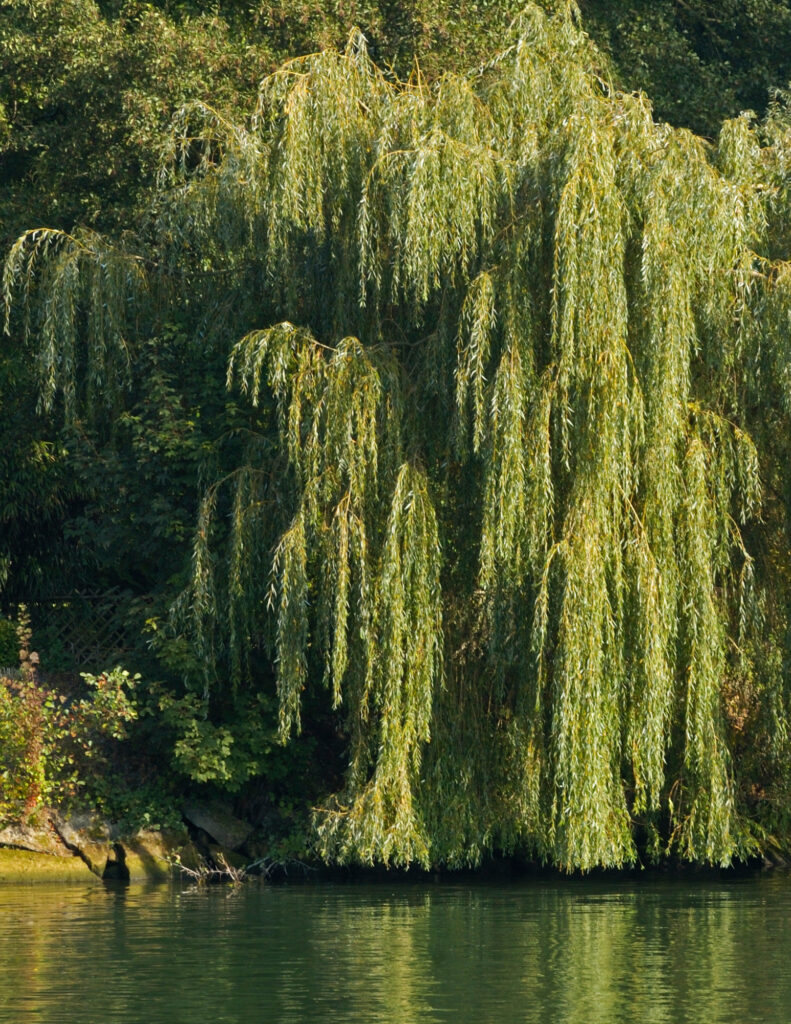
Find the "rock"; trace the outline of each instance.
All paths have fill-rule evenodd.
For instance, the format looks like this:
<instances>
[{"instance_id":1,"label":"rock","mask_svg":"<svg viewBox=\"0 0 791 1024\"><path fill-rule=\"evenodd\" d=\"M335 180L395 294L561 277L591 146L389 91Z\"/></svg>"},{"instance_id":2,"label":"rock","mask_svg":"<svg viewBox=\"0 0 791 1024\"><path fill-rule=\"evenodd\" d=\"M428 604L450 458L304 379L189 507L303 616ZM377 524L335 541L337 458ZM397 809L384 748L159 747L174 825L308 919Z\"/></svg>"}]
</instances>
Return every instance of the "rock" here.
<instances>
[{"instance_id":1,"label":"rock","mask_svg":"<svg viewBox=\"0 0 791 1024\"><path fill-rule=\"evenodd\" d=\"M209 854L217 869L223 869L223 859L230 868L238 870L245 869L248 863L248 859L242 855L226 847L216 844L210 844L208 848Z\"/></svg>"},{"instance_id":2,"label":"rock","mask_svg":"<svg viewBox=\"0 0 791 1024\"><path fill-rule=\"evenodd\" d=\"M198 871L206 865L205 859L196 845L192 842L188 842L178 849L174 850L174 861L177 857L178 864L189 870Z\"/></svg>"},{"instance_id":3,"label":"rock","mask_svg":"<svg viewBox=\"0 0 791 1024\"><path fill-rule=\"evenodd\" d=\"M247 840L241 851L250 862L260 860L264 860L271 854L271 844L260 841L253 838Z\"/></svg>"},{"instance_id":4,"label":"rock","mask_svg":"<svg viewBox=\"0 0 791 1024\"><path fill-rule=\"evenodd\" d=\"M124 839L115 844L120 854L119 859L126 870L126 877L131 881L164 881L172 875L172 855L183 843L183 837L151 830L142 830L134 836Z\"/></svg>"},{"instance_id":5,"label":"rock","mask_svg":"<svg viewBox=\"0 0 791 1024\"><path fill-rule=\"evenodd\" d=\"M172 876L176 855L185 866L197 870L205 865L205 860L185 829L160 831L142 830L131 836L121 834L117 826L112 828L95 815L85 814L62 815L55 811L48 811L37 824L6 824L0 831L0 855L4 856L0 869L0 881L32 879L68 880L92 874L105 880L132 881L164 881ZM235 855L227 850L229 864Z\"/></svg>"},{"instance_id":6,"label":"rock","mask_svg":"<svg viewBox=\"0 0 791 1024\"><path fill-rule=\"evenodd\" d=\"M103 881L108 881L129 882L129 875L125 863L123 850L118 844L114 844L113 851L113 855L107 860L102 878Z\"/></svg>"},{"instance_id":7,"label":"rock","mask_svg":"<svg viewBox=\"0 0 791 1024\"><path fill-rule=\"evenodd\" d=\"M58 834L68 848L78 854L98 877L103 877L108 861L112 859L113 847L110 840L110 830L106 823L90 814L73 815L69 818L65 818L52 811L51 820Z\"/></svg>"},{"instance_id":8,"label":"rock","mask_svg":"<svg viewBox=\"0 0 791 1024\"><path fill-rule=\"evenodd\" d=\"M96 880L95 874L91 872L83 859L75 854L53 856L26 850L1 848L0 853L0 883L16 883L89 881Z\"/></svg>"},{"instance_id":9,"label":"rock","mask_svg":"<svg viewBox=\"0 0 791 1024\"><path fill-rule=\"evenodd\" d=\"M769 849L764 852L763 859L764 867L779 868L784 868L789 866L788 860L776 849Z\"/></svg>"},{"instance_id":10,"label":"rock","mask_svg":"<svg viewBox=\"0 0 791 1024\"><path fill-rule=\"evenodd\" d=\"M75 855L64 843L47 816L40 824L35 825L28 823L9 824L0 828L0 847L11 847L36 853L65 858L70 858Z\"/></svg>"},{"instance_id":11,"label":"rock","mask_svg":"<svg viewBox=\"0 0 791 1024\"><path fill-rule=\"evenodd\" d=\"M251 834L253 830L247 823L237 818L218 802L204 803L193 802L183 806L182 813L185 819L192 825L205 831L219 846L234 850L243 845L245 841Z\"/></svg>"}]
</instances>

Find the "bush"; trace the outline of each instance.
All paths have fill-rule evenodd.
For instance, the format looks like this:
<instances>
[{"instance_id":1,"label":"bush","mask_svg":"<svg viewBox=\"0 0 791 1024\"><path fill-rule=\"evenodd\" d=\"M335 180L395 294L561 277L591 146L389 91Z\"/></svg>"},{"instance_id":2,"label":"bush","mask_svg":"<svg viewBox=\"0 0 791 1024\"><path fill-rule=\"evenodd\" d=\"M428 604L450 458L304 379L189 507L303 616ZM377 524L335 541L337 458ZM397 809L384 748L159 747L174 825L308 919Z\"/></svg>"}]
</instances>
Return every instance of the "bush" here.
<instances>
[{"instance_id":1,"label":"bush","mask_svg":"<svg viewBox=\"0 0 791 1024\"><path fill-rule=\"evenodd\" d=\"M92 776L101 775L108 767L115 743L125 738L127 725L138 716L130 693L139 678L118 667L110 672L95 676L83 672L83 677L91 693L75 701L48 689L28 677L21 680L0 679L0 820L24 818L43 803L68 803L83 791Z\"/></svg>"},{"instance_id":2,"label":"bush","mask_svg":"<svg viewBox=\"0 0 791 1024\"><path fill-rule=\"evenodd\" d=\"M43 752L45 727L44 696L39 689L25 680L17 682L3 677L0 681L0 820L11 818L24 818L37 805L46 787Z\"/></svg>"}]
</instances>

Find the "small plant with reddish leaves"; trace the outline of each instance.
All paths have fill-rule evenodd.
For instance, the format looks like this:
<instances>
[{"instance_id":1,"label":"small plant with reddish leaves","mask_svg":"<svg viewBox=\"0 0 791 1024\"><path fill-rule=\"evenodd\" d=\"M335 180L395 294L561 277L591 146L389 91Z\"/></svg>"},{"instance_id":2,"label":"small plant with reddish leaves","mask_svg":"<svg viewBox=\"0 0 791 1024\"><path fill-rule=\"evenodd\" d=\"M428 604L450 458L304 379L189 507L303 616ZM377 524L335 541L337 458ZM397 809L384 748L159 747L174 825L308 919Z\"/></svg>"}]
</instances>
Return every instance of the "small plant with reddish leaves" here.
<instances>
[{"instance_id":1,"label":"small plant with reddish leaves","mask_svg":"<svg viewBox=\"0 0 791 1024\"><path fill-rule=\"evenodd\" d=\"M117 743L125 738L127 725L138 716L131 693L139 678L118 667L98 676L82 673L90 692L78 699L71 699L38 683L31 672L23 671L20 680L0 679L0 820L23 820L40 805L69 803L79 796L90 783L108 767Z\"/></svg>"}]
</instances>

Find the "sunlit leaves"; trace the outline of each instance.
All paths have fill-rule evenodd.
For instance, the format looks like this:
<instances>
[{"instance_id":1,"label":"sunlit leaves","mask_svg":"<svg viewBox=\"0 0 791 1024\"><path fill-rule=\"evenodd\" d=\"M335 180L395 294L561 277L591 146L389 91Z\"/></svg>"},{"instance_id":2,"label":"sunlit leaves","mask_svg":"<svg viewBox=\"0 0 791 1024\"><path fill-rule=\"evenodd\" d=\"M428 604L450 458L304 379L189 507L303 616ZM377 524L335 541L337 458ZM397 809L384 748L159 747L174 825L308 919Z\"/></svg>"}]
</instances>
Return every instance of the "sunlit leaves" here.
<instances>
[{"instance_id":1,"label":"sunlit leaves","mask_svg":"<svg viewBox=\"0 0 791 1024\"><path fill-rule=\"evenodd\" d=\"M373 66L357 33L344 51L301 57L266 79L250 126L229 125L204 106L182 110L174 129L167 229L186 246L222 246L226 261L214 301L231 306L244 289L243 261L260 269L262 322L228 334L228 386L246 398L270 444L221 484L232 489L222 585L212 533L220 517L219 483L209 490L199 525L189 596L201 649L225 631L235 667L269 621L283 740L301 729L307 689L324 684L349 750L345 785L317 815L318 848L330 859L389 863L476 862L490 850L526 850L571 869L633 862L652 834L686 858L722 863L751 849L724 707L725 681L753 671L747 652L759 618L748 539L763 505L754 409L758 374L767 372L788 401L788 267L763 249L784 171L779 128L767 146L745 118L726 127L717 151L693 135L652 122L647 101L612 89L571 5L552 17L529 7L512 45L475 74L401 82ZM99 242L41 251L45 275L38 280L31 240L20 242L9 261L7 295L33 281L43 297L43 365L67 359L76 342L46 323L76 324L78 296L99 257ZM82 314L109 351L121 329L89 297ZM269 498L257 475L276 474L276 515L261 512ZM103 299L119 318L122 278L112 277ZM50 396L69 379L50 375ZM786 735L782 711L772 729Z\"/></svg>"},{"instance_id":2,"label":"sunlit leaves","mask_svg":"<svg viewBox=\"0 0 791 1024\"><path fill-rule=\"evenodd\" d=\"M26 339L35 335L41 402L45 408L50 408L57 394L62 397L67 418L75 416L78 382L85 401L98 406L115 395L119 384L129 380L129 357L127 339L131 328L130 315L133 305L142 305L147 279L142 260L85 229L70 235L60 231L40 229L27 232L16 241L6 260L3 273L3 293L8 331L12 304L18 292L24 297ZM87 335L87 345L80 345L80 335Z\"/></svg>"}]
</instances>

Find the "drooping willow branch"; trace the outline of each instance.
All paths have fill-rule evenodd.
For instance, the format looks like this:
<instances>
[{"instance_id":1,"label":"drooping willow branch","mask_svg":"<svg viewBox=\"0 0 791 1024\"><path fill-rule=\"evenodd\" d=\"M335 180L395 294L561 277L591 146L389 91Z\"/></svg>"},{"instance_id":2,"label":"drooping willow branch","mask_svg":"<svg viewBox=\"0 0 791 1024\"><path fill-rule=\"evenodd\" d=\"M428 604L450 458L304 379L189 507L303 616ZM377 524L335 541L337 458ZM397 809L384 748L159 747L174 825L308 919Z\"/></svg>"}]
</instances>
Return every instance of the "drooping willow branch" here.
<instances>
[{"instance_id":1,"label":"drooping willow branch","mask_svg":"<svg viewBox=\"0 0 791 1024\"><path fill-rule=\"evenodd\" d=\"M317 815L317 837L325 857L387 863L475 862L491 849L526 850L569 868L620 865L657 840L687 858L723 863L754 845L741 801L723 693L746 668L742 633L758 618L748 534L758 526L761 504L756 397L767 377L789 403L789 271L770 251L770 212L783 196L783 137L763 138L744 118L725 127L717 150L686 132L653 122L646 98L618 93L603 76L573 4L552 18L530 7L510 48L469 76L396 82L373 66L357 33L346 50L303 57L264 81L250 127L227 125L205 108L182 111L174 131L167 227L169 261L202 250L236 268L257 261L263 321L257 331L228 335L228 383L251 404L285 464L275 526L249 472L237 473L225 561L213 546L214 492L207 502L196 539L192 593L197 634L228 628L231 650L251 645L256 621L271 614L282 740L301 728L305 688L325 683L349 744L345 787ZM119 264L99 265L96 247L43 250L21 241L8 262L6 294L28 290L40 256L45 394L68 389L78 303L93 331L86 343L107 353L122 338L120 301L133 302ZM205 302L243 302L251 285L241 272L205 294ZM251 550L272 567L267 579L245 572Z\"/></svg>"}]
</instances>

